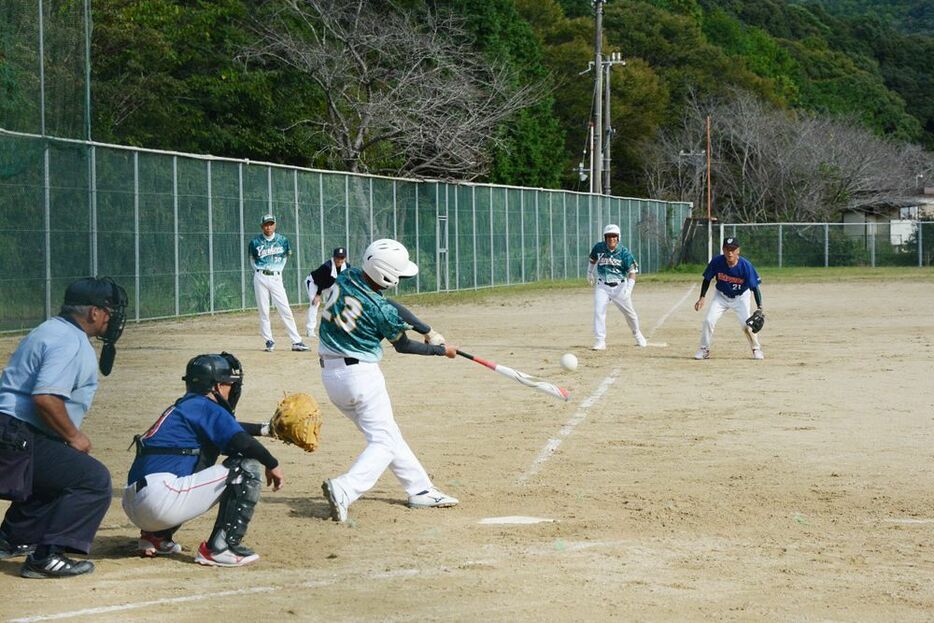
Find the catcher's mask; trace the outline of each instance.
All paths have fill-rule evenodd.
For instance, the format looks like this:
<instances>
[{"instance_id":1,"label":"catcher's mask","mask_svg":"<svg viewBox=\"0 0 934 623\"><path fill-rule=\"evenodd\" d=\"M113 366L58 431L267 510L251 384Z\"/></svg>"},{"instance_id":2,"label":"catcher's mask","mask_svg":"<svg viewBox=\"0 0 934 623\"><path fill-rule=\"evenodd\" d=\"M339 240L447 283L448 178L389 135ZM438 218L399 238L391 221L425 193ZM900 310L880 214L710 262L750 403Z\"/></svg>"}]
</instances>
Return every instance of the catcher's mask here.
<instances>
[{"instance_id":1,"label":"catcher's mask","mask_svg":"<svg viewBox=\"0 0 934 623\"><path fill-rule=\"evenodd\" d=\"M116 283L109 277L94 278L86 277L75 281L68 286L65 293L64 306L78 306L89 305L106 309L111 314L104 334L97 337L104 342L99 363L99 368L102 374L108 376L112 370L116 352L115 344L121 336L126 324L126 308L128 304L128 298L125 289Z\"/></svg>"},{"instance_id":2,"label":"catcher's mask","mask_svg":"<svg viewBox=\"0 0 934 623\"><path fill-rule=\"evenodd\" d=\"M211 393L219 403L233 413L241 395L243 379L243 371L240 362L233 354L223 352L219 354L204 354L196 356L189 361L186 368L186 373L183 379L186 383L186 390L191 393L204 394ZM215 386L220 383L227 383L232 385L229 396L226 400L215 390Z\"/></svg>"}]
</instances>

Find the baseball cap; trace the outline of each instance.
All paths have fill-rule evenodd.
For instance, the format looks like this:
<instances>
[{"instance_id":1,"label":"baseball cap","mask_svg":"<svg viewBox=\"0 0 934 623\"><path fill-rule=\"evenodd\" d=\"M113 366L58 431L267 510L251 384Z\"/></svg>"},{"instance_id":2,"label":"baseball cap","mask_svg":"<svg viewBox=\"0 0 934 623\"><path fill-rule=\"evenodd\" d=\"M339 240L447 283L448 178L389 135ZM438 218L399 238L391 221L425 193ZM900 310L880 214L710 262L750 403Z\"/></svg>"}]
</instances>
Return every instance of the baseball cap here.
<instances>
[{"instance_id":1,"label":"baseball cap","mask_svg":"<svg viewBox=\"0 0 934 623\"><path fill-rule=\"evenodd\" d=\"M725 239L722 246L725 248L729 247L733 248L737 248L741 246L738 238L734 236L735 237L729 237Z\"/></svg>"},{"instance_id":2,"label":"baseball cap","mask_svg":"<svg viewBox=\"0 0 934 623\"><path fill-rule=\"evenodd\" d=\"M332 257L337 258L346 258L346 250L342 247L338 247L333 250Z\"/></svg>"},{"instance_id":3,"label":"baseball cap","mask_svg":"<svg viewBox=\"0 0 934 623\"><path fill-rule=\"evenodd\" d=\"M268 222L276 223L276 217L272 214L267 214L262 217L261 224L264 224Z\"/></svg>"}]
</instances>

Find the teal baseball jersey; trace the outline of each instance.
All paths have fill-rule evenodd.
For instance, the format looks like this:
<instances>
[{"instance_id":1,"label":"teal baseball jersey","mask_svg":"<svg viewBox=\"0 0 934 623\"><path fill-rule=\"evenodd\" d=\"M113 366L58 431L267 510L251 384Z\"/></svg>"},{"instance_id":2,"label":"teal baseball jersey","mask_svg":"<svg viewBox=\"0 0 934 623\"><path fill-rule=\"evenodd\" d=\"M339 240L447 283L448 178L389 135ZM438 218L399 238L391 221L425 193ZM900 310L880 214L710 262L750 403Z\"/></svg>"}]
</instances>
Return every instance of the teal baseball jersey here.
<instances>
[{"instance_id":1,"label":"teal baseball jersey","mask_svg":"<svg viewBox=\"0 0 934 623\"><path fill-rule=\"evenodd\" d=\"M264 235L258 235L249 242L249 253L255 269L276 271L281 272L284 268L291 250L288 238L276 232L271 240L267 240Z\"/></svg>"},{"instance_id":2,"label":"teal baseball jersey","mask_svg":"<svg viewBox=\"0 0 934 623\"><path fill-rule=\"evenodd\" d=\"M351 268L341 273L332 287L323 306L322 317L319 333L319 354L352 357L364 362L379 362L383 355L381 340L397 341L404 331L413 327L404 322L395 308L365 282L361 268Z\"/></svg>"},{"instance_id":3,"label":"teal baseball jersey","mask_svg":"<svg viewBox=\"0 0 934 623\"><path fill-rule=\"evenodd\" d=\"M597 278L605 282L620 282L626 279L629 272L638 272L638 266L633 256L627 248L620 244L611 252L605 242L599 242L593 248L589 258L594 261L596 265Z\"/></svg>"}]
</instances>

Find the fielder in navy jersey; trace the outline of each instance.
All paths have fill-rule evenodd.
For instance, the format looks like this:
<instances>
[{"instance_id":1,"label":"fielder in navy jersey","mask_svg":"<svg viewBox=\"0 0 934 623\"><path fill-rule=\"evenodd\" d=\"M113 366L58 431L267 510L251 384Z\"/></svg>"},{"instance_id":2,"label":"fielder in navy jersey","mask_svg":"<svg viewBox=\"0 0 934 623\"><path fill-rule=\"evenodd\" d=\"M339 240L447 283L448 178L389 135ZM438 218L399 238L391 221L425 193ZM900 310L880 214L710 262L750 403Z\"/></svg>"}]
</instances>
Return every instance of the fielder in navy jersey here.
<instances>
[{"instance_id":1,"label":"fielder in navy jersey","mask_svg":"<svg viewBox=\"0 0 934 623\"><path fill-rule=\"evenodd\" d=\"M145 433L134 438L137 454L130 470L122 501L123 509L134 524L142 530L137 544L140 555L147 557L181 553L182 547L172 539L181 524L206 512L215 504L220 508L211 536L199 546L195 559L200 564L214 566L242 566L260 558L241 542L260 496L264 468L266 482L277 490L283 486L284 477L278 462L253 436L268 435L268 424L238 423L233 413L241 393L243 374L240 362L230 353L199 355L188 362L185 378L187 392L165 411ZM214 465L221 454L229 456L221 465Z\"/></svg>"},{"instance_id":2,"label":"fielder in navy jersey","mask_svg":"<svg viewBox=\"0 0 934 623\"><path fill-rule=\"evenodd\" d=\"M705 269L701 286L701 294L694 307L697 312L703 308L711 280L716 280L714 296L702 325L700 344L698 350L695 354L695 359L701 360L710 358L710 348L715 327L721 315L728 310L733 311L752 349L752 358L759 360L765 359L757 335L744 323L752 313L751 298L754 298L757 308L762 311L762 298L760 288L761 279L753 265L740 255L740 243L736 237L727 237L723 244L723 254L714 257Z\"/></svg>"}]
</instances>

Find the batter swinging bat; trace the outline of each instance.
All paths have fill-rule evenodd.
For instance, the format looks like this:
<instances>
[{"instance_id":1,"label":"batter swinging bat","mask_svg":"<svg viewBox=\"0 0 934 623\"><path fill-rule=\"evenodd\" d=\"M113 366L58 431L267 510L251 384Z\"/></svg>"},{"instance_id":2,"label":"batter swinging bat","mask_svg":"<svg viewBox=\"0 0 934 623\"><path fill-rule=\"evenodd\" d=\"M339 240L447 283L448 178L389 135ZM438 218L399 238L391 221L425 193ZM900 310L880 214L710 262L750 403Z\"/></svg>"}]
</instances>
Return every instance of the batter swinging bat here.
<instances>
[{"instance_id":1,"label":"batter swinging bat","mask_svg":"<svg viewBox=\"0 0 934 623\"><path fill-rule=\"evenodd\" d=\"M570 397L569 391L551 383L536 378L532 376L505 366L479 358L458 349L457 354L516 381L528 387L539 390L562 400L569 401Z\"/></svg>"}]
</instances>

